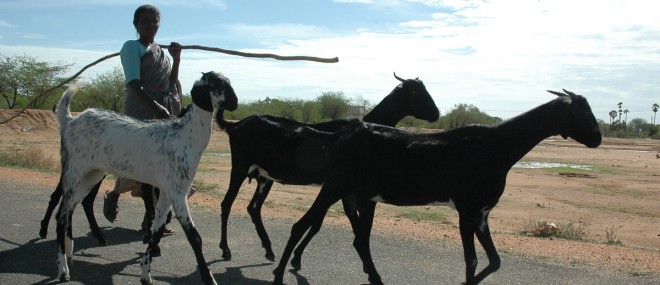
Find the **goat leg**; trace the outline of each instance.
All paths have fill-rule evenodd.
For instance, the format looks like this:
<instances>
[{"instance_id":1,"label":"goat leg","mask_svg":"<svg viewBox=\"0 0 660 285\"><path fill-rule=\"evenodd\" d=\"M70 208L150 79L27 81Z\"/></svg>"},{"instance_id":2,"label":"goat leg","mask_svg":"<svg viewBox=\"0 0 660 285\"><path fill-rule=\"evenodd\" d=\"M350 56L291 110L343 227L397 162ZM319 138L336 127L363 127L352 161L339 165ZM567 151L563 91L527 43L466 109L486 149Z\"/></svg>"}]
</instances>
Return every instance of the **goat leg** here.
<instances>
[{"instance_id":1,"label":"goat leg","mask_svg":"<svg viewBox=\"0 0 660 285\"><path fill-rule=\"evenodd\" d=\"M94 201L101 185L103 179L101 179L92 189L88 194L82 201L81 204L82 206L89 224L92 235L97 239L100 245L107 246L107 242L99 227L94 215Z\"/></svg>"},{"instance_id":2,"label":"goat leg","mask_svg":"<svg viewBox=\"0 0 660 285\"><path fill-rule=\"evenodd\" d=\"M154 201L155 190L153 186L148 184L143 183L141 184L143 195L142 193L142 197L145 207L145 216L141 226L145 233L143 237L143 243L149 243L151 257L157 257L161 255L161 251L158 243L152 244L150 242L152 239L152 232L151 230L155 216L155 212ZM162 230L164 230L160 233L164 232L165 225L163 225Z\"/></svg>"},{"instance_id":3,"label":"goat leg","mask_svg":"<svg viewBox=\"0 0 660 285\"><path fill-rule=\"evenodd\" d=\"M487 222L488 214L486 211L483 218L483 222L482 226L478 227L475 233L479 241L486 252L487 256L489 260L489 264L480 272L475 276L475 283L479 283L484 279L490 274L495 272L499 269L501 265L501 261L493 242Z\"/></svg>"},{"instance_id":4,"label":"goat leg","mask_svg":"<svg viewBox=\"0 0 660 285\"><path fill-rule=\"evenodd\" d=\"M370 236L373 224L374 213L375 213L376 202L372 201L364 201L358 205L360 215L357 220L357 225L353 225L355 237L353 244L363 263L363 271L368 274L368 279L371 284L383 284L381 277L377 271L370 250Z\"/></svg>"},{"instance_id":5,"label":"goat leg","mask_svg":"<svg viewBox=\"0 0 660 285\"><path fill-rule=\"evenodd\" d=\"M291 234L284 251L280 259L278 266L273 270L274 278L273 284L278 285L283 284L284 271L285 271L287 263L295 247L303 236L305 232L315 225L321 225L329 208L336 202L340 200L339 196L331 191L323 191L323 187L319 194L310 208L293 226L291 230Z\"/></svg>"},{"instance_id":6,"label":"goat leg","mask_svg":"<svg viewBox=\"0 0 660 285\"><path fill-rule=\"evenodd\" d=\"M43 220L41 222L41 227L39 232L40 238L47 238L47 232L50 219L54 210L60 202L61 198L63 193L62 188L61 176L57 186L51 195Z\"/></svg>"},{"instance_id":7,"label":"goat leg","mask_svg":"<svg viewBox=\"0 0 660 285\"><path fill-rule=\"evenodd\" d=\"M259 237L262 243L262 247L266 250L266 259L270 261L275 261L275 255L272 249L272 245L262 220L261 211L263 205L268 195L273 183L273 181L261 176L257 178L257 191L255 191L254 195L248 206L247 210L255 227Z\"/></svg>"},{"instance_id":8,"label":"goat leg","mask_svg":"<svg viewBox=\"0 0 660 285\"><path fill-rule=\"evenodd\" d=\"M464 252L464 259L466 267L466 280L465 284L477 284L475 277L475 273L478 262L474 242L474 234L476 225L472 218L468 217L467 218L468 214L462 214L459 210L459 226L460 234Z\"/></svg>"},{"instance_id":9,"label":"goat leg","mask_svg":"<svg viewBox=\"0 0 660 285\"><path fill-rule=\"evenodd\" d=\"M235 165L232 165L229 187L221 203L221 240L218 247L222 250L222 256L223 260L228 261L232 259L232 254L228 245L227 230L229 217L233 203L236 198L242 184L246 178L247 168L243 169L243 167Z\"/></svg>"},{"instance_id":10,"label":"goat leg","mask_svg":"<svg viewBox=\"0 0 660 285\"><path fill-rule=\"evenodd\" d=\"M61 207L65 205L64 201L60 201L60 207L56 215L57 225L56 230L58 249L57 261L56 261L58 269L58 279L62 282L67 282L70 278L70 274L66 254L66 248L65 244L67 223L68 219L67 217L63 217L65 214Z\"/></svg>"}]
</instances>

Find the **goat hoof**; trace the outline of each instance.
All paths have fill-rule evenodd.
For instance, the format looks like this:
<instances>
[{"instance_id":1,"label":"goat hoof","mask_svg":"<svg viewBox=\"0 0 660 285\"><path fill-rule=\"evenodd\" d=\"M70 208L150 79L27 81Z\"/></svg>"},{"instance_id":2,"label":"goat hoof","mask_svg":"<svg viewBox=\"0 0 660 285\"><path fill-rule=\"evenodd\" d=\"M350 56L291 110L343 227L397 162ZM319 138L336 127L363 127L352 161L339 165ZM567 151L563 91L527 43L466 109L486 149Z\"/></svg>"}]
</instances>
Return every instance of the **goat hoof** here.
<instances>
[{"instance_id":1,"label":"goat hoof","mask_svg":"<svg viewBox=\"0 0 660 285\"><path fill-rule=\"evenodd\" d=\"M296 270L300 270L301 268L301 258L299 257L294 256L294 257L291 262L291 266Z\"/></svg>"},{"instance_id":2,"label":"goat hoof","mask_svg":"<svg viewBox=\"0 0 660 285\"><path fill-rule=\"evenodd\" d=\"M157 245L153 247L150 251L151 258L152 257L157 257L161 256L161 250L159 246Z\"/></svg>"},{"instance_id":3,"label":"goat hoof","mask_svg":"<svg viewBox=\"0 0 660 285\"><path fill-rule=\"evenodd\" d=\"M224 261L230 261L232 259L232 255L230 250L223 250L223 252L222 257Z\"/></svg>"},{"instance_id":4,"label":"goat hoof","mask_svg":"<svg viewBox=\"0 0 660 285\"><path fill-rule=\"evenodd\" d=\"M284 285L283 280L283 274L276 273L278 272L278 269L275 269L273 272L275 276L274 280L272 284L275 285Z\"/></svg>"},{"instance_id":5,"label":"goat hoof","mask_svg":"<svg viewBox=\"0 0 660 285\"><path fill-rule=\"evenodd\" d=\"M47 228L48 222L44 223L44 221L41 222L41 227L39 233L40 237L44 239L47 237Z\"/></svg>"},{"instance_id":6,"label":"goat hoof","mask_svg":"<svg viewBox=\"0 0 660 285\"><path fill-rule=\"evenodd\" d=\"M104 216L109 222L113 223L117 221L118 207L118 199L119 195L114 192L110 191L106 191L105 195L104 196L104 203L103 212Z\"/></svg>"},{"instance_id":7,"label":"goat hoof","mask_svg":"<svg viewBox=\"0 0 660 285\"><path fill-rule=\"evenodd\" d=\"M213 277L214 276L210 276L210 278L201 278L203 279L203 283L207 285L217 285L217 283Z\"/></svg>"},{"instance_id":8,"label":"goat hoof","mask_svg":"<svg viewBox=\"0 0 660 285\"><path fill-rule=\"evenodd\" d=\"M369 280L369 284L374 285L383 285L385 284L381 281L383 280L377 279L379 280L373 281Z\"/></svg>"},{"instance_id":9,"label":"goat hoof","mask_svg":"<svg viewBox=\"0 0 660 285\"><path fill-rule=\"evenodd\" d=\"M92 236L97 239L98 243L102 246L107 246L108 244L104 237L101 233L92 231Z\"/></svg>"},{"instance_id":10,"label":"goat hoof","mask_svg":"<svg viewBox=\"0 0 660 285\"><path fill-rule=\"evenodd\" d=\"M266 259L272 262L276 261L275 260L275 256L274 253L267 253L265 256Z\"/></svg>"},{"instance_id":11,"label":"goat hoof","mask_svg":"<svg viewBox=\"0 0 660 285\"><path fill-rule=\"evenodd\" d=\"M60 275L59 280L61 282L68 282L70 280L70 276L68 274L64 273Z\"/></svg>"}]
</instances>

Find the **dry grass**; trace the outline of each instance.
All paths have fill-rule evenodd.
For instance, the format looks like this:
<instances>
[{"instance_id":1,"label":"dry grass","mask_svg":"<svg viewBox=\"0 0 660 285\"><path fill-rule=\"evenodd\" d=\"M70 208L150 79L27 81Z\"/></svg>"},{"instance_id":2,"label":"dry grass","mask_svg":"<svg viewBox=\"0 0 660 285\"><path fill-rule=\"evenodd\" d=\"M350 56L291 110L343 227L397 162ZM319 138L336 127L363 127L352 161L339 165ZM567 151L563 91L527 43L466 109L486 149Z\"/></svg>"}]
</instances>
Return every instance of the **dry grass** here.
<instances>
[{"instance_id":1,"label":"dry grass","mask_svg":"<svg viewBox=\"0 0 660 285\"><path fill-rule=\"evenodd\" d=\"M587 223L583 221L562 223L556 223L545 221L538 219L530 219L525 226L521 233L523 235L534 237L555 237L570 240L586 240L586 233Z\"/></svg>"},{"instance_id":2,"label":"dry grass","mask_svg":"<svg viewBox=\"0 0 660 285\"><path fill-rule=\"evenodd\" d=\"M46 155L46 154L42 149L34 148L21 149L12 147L6 149L0 150L0 166L18 167L49 171L57 171L59 166L52 157Z\"/></svg>"}]
</instances>

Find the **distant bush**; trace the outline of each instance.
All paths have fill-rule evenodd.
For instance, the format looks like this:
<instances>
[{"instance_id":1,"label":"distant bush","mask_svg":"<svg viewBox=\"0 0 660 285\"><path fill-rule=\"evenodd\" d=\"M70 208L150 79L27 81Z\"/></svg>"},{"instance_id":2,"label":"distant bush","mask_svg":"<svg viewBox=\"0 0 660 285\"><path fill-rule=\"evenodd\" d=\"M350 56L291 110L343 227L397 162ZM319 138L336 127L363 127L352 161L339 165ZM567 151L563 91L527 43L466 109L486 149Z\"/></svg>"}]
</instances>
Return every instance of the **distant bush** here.
<instances>
[{"instance_id":1,"label":"distant bush","mask_svg":"<svg viewBox=\"0 0 660 285\"><path fill-rule=\"evenodd\" d=\"M5 166L39 169L41 170L56 171L59 165L49 157L47 157L42 149L29 148L24 150L8 149L4 149L0 150L0 165Z\"/></svg>"}]
</instances>

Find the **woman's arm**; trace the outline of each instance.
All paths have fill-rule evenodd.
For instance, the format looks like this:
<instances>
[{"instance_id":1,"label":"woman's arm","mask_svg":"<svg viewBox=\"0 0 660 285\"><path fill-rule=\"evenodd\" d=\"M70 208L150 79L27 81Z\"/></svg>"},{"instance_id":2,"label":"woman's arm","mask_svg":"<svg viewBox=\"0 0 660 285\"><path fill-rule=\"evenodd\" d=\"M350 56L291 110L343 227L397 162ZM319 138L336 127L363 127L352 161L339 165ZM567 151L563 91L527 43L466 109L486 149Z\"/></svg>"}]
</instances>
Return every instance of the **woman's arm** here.
<instances>
[{"instance_id":1,"label":"woman's arm","mask_svg":"<svg viewBox=\"0 0 660 285\"><path fill-rule=\"evenodd\" d=\"M171 42L171 43L168 48L168 51L172 57L173 60L172 67L170 74L170 82L176 84L178 81L179 68L180 64L181 46L179 43L175 42Z\"/></svg>"}]
</instances>

